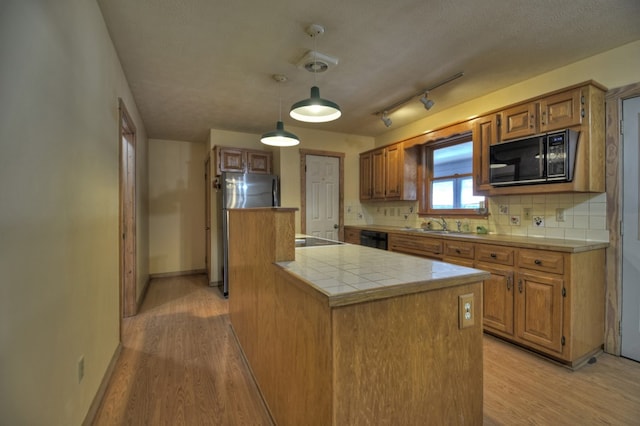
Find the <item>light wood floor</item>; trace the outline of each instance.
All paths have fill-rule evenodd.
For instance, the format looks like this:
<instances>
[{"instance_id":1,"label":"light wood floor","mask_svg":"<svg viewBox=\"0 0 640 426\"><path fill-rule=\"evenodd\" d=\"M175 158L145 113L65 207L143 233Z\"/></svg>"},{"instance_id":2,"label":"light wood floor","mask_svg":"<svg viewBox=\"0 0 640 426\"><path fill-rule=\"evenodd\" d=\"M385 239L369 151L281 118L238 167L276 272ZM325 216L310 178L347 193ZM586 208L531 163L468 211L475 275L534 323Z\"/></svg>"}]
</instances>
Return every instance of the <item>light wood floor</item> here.
<instances>
[{"instance_id":1,"label":"light wood floor","mask_svg":"<svg viewBox=\"0 0 640 426\"><path fill-rule=\"evenodd\" d=\"M229 325L226 302L217 289L208 287L204 275L153 280L139 314L124 321L123 350L95 420L94 425L268 425L272 424L248 370L244 364ZM604 354L595 363L573 372L487 335L484 340L484 425L640 425L640 363Z\"/></svg>"}]
</instances>

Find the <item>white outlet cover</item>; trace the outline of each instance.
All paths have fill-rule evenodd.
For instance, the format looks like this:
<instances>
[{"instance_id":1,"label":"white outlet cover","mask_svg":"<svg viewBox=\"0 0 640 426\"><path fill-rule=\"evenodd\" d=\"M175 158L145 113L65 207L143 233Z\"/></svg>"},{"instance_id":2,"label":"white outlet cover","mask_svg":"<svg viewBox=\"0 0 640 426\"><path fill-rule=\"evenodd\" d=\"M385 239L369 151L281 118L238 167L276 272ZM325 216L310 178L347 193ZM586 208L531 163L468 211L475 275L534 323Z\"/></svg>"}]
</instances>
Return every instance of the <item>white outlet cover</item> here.
<instances>
[{"instance_id":1,"label":"white outlet cover","mask_svg":"<svg viewBox=\"0 0 640 426\"><path fill-rule=\"evenodd\" d=\"M544 217L542 216L534 216L533 219L533 225L536 227L544 227Z\"/></svg>"}]
</instances>

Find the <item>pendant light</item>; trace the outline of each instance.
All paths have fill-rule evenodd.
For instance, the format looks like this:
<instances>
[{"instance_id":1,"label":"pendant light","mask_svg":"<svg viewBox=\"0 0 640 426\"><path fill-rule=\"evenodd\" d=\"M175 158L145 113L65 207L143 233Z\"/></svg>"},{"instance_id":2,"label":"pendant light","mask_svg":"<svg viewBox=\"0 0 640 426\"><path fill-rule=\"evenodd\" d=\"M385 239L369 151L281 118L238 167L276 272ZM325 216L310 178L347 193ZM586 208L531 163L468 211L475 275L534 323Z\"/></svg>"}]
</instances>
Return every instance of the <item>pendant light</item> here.
<instances>
[{"instance_id":1,"label":"pendant light","mask_svg":"<svg viewBox=\"0 0 640 426\"><path fill-rule=\"evenodd\" d=\"M338 119L341 115L340 107L335 103L320 97L320 88L315 84L310 91L310 98L294 103L290 110L290 116L299 121L315 123L326 122L332 121ZM325 30L323 26L316 24L312 24L307 29L306 33L314 39L314 52L316 52L315 46L317 38L323 34ZM309 71L314 73L314 81L317 81L317 73L326 70L326 67L316 66L306 67Z\"/></svg>"},{"instance_id":2,"label":"pendant light","mask_svg":"<svg viewBox=\"0 0 640 426\"><path fill-rule=\"evenodd\" d=\"M281 115L282 105L281 95L279 97L279 119L277 122L275 131L268 132L262 135L261 140L262 143L271 146L286 147L298 145L300 142L298 138L295 134L285 131ZM286 76L277 74L272 76L277 83L283 83L287 81Z\"/></svg>"}]
</instances>

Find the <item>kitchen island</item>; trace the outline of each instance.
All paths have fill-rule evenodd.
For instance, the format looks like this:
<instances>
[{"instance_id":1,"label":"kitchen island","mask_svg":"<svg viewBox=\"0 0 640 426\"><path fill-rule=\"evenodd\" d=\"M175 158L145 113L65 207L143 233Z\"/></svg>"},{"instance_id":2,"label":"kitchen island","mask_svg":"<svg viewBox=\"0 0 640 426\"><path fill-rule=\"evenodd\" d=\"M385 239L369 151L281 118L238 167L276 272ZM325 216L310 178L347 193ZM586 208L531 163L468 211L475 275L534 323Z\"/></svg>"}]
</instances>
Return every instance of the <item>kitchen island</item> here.
<instances>
[{"instance_id":1,"label":"kitchen island","mask_svg":"<svg viewBox=\"0 0 640 426\"><path fill-rule=\"evenodd\" d=\"M490 275L479 270L349 244L295 248L294 208L236 209L229 212L230 247L229 273L230 287L229 310L232 327L266 404L275 422L280 425L437 424L482 424L482 281ZM465 319L465 303L471 303Z\"/></svg>"}]
</instances>

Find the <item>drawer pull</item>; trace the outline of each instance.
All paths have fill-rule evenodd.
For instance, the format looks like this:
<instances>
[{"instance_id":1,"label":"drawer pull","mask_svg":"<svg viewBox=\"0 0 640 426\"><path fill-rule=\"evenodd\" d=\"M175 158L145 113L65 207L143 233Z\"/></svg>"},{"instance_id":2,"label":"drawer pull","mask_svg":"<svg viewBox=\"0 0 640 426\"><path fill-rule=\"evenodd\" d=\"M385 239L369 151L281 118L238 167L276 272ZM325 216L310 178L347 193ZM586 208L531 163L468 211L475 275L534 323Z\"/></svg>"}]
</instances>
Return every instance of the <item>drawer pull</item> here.
<instances>
[{"instance_id":1,"label":"drawer pull","mask_svg":"<svg viewBox=\"0 0 640 426\"><path fill-rule=\"evenodd\" d=\"M461 254L461 250L459 249L455 249L455 250L457 254Z\"/></svg>"},{"instance_id":2,"label":"drawer pull","mask_svg":"<svg viewBox=\"0 0 640 426\"><path fill-rule=\"evenodd\" d=\"M542 261L538 259L535 259L534 262L536 265L542 265Z\"/></svg>"},{"instance_id":3,"label":"drawer pull","mask_svg":"<svg viewBox=\"0 0 640 426\"><path fill-rule=\"evenodd\" d=\"M497 259L497 254L495 253L490 253L490 257L495 259L496 257Z\"/></svg>"}]
</instances>

